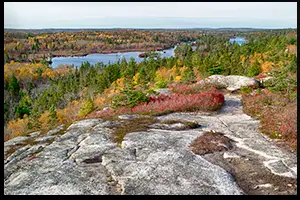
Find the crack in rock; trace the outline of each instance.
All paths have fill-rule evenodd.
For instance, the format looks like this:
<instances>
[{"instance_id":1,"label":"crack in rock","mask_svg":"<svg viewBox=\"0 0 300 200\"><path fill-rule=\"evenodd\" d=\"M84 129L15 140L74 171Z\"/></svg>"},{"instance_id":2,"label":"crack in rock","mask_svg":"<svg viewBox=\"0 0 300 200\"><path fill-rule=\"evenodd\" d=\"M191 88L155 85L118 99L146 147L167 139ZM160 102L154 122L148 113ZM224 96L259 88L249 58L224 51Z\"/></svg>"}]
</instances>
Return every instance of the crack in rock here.
<instances>
[{"instance_id":1,"label":"crack in rock","mask_svg":"<svg viewBox=\"0 0 300 200\"><path fill-rule=\"evenodd\" d=\"M91 158L83 160L82 162L87 164L100 163L102 162L102 156L100 156L102 155Z\"/></svg>"}]
</instances>

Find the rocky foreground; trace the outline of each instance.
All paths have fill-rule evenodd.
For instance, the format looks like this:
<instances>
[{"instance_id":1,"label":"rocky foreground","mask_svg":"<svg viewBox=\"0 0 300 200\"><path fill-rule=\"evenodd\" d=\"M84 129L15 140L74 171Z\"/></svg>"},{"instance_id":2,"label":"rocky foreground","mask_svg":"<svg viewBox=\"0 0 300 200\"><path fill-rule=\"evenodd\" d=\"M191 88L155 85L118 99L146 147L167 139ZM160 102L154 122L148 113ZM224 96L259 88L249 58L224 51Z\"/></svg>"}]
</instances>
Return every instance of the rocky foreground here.
<instances>
[{"instance_id":1,"label":"rocky foreground","mask_svg":"<svg viewBox=\"0 0 300 200\"><path fill-rule=\"evenodd\" d=\"M120 145L111 140L115 125L131 119L128 117L122 117L117 121L106 121L99 119L90 119L79 121L66 128L61 126L43 135L38 132L33 133L25 137L17 137L4 143L4 194L130 194L195 194L199 195L212 194L238 195L243 194L296 194L297 174L297 157L295 153L288 152L278 147L275 141L261 134L258 129L260 122L243 113L239 96L228 94L225 97L225 104L221 110L215 113L175 113L157 117L155 123L149 126L146 131L128 133ZM164 124L160 122L171 120L196 122L200 125L189 129L183 128L183 123ZM195 140L206 134L211 134L206 142L197 147L191 146ZM219 135L231 142L224 144L212 139ZM212 147L223 147L215 152ZM203 153L195 152L197 148L201 149Z\"/></svg>"}]
</instances>

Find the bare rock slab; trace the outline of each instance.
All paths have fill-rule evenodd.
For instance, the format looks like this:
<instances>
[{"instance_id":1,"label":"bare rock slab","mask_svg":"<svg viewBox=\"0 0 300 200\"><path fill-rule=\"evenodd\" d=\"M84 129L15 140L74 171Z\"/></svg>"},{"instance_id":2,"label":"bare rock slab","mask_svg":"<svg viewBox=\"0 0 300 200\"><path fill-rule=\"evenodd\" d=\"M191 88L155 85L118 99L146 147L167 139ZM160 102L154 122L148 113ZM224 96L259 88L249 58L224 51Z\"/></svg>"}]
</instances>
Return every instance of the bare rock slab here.
<instances>
[{"instance_id":1,"label":"bare rock slab","mask_svg":"<svg viewBox=\"0 0 300 200\"><path fill-rule=\"evenodd\" d=\"M198 84L206 84L204 83L216 84L224 87L228 90L233 91L237 90L244 86L259 86L259 82L256 79L244 76L231 75L227 76L221 75L214 75L210 76L206 79L199 81Z\"/></svg>"}]
</instances>

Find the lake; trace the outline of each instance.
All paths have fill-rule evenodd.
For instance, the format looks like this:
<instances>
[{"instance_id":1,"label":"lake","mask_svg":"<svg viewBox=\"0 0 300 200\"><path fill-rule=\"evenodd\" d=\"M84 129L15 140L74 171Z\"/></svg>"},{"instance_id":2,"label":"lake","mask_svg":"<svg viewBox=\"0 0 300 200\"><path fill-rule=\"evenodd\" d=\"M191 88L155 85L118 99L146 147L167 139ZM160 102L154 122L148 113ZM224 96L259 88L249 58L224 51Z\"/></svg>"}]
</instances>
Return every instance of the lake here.
<instances>
[{"instance_id":1,"label":"lake","mask_svg":"<svg viewBox=\"0 0 300 200\"><path fill-rule=\"evenodd\" d=\"M232 38L228 41L233 44L235 42L239 45L241 46L243 44L247 44L248 43L248 39L247 41L244 37L234 37L236 38Z\"/></svg>"},{"instance_id":2,"label":"lake","mask_svg":"<svg viewBox=\"0 0 300 200\"><path fill-rule=\"evenodd\" d=\"M130 58L134 58L137 63L143 62L142 61L146 58L141 58L137 55L144 52L123 52L125 53L120 53L100 54L90 54L86 56L63 57L56 57L52 58L52 62L51 67L55 68L62 64L62 65L69 64L67 65L81 66L82 63L87 61L91 64L97 64L98 62L102 62L105 64L112 63L116 63L120 58L120 60L124 57L129 62ZM174 56L174 51L176 47L162 51L156 51L160 53L162 58L165 57L169 57Z\"/></svg>"}]
</instances>

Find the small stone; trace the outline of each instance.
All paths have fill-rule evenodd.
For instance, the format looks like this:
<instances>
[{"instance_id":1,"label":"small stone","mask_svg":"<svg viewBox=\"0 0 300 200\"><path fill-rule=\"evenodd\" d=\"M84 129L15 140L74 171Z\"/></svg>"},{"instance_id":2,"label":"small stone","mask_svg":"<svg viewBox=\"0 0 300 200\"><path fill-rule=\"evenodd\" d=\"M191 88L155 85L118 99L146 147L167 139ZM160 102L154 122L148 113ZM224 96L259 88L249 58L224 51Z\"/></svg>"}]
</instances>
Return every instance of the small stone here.
<instances>
[{"instance_id":1,"label":"small stone","mask_svg":"<svg viewBox=\"0 0 300 200\"><path fill-rule=\"evenodd\" d=\"M240 158L240 156L233 152L224 152L223 157L224 159L231 158Z\"/></svg>"},{"instance_id":2,"label":"small stone","mask_svg":"<svg viewBox=\"0 0 300 200\"><path fill-rule=\"evenodd\" d=\"M272 184L268 183L267 184L263 184L257 186L260 188L268 188L272 187Z\"/></svg>"},{"instance_id":3,"label":"small stone","mask_svg":"<svg viewBox=\"0 0 300 200\"><path fill-rule=\"evenodd\" d=\"M110 110L110 107L106 106L108 107L104 107L103 110L103 111Z\"/></svg>"},{"instance_id":4,"label":"small stone","mask_svg":"<svg viewBox=\"0 0 300 200\"><path fill-rule=\"evenodd\" d=\"M157 89L156 92L160 93L158 94L170 95L170 90L167 88L160 88L162 89Z\"/></svg>"}]
</instances>

